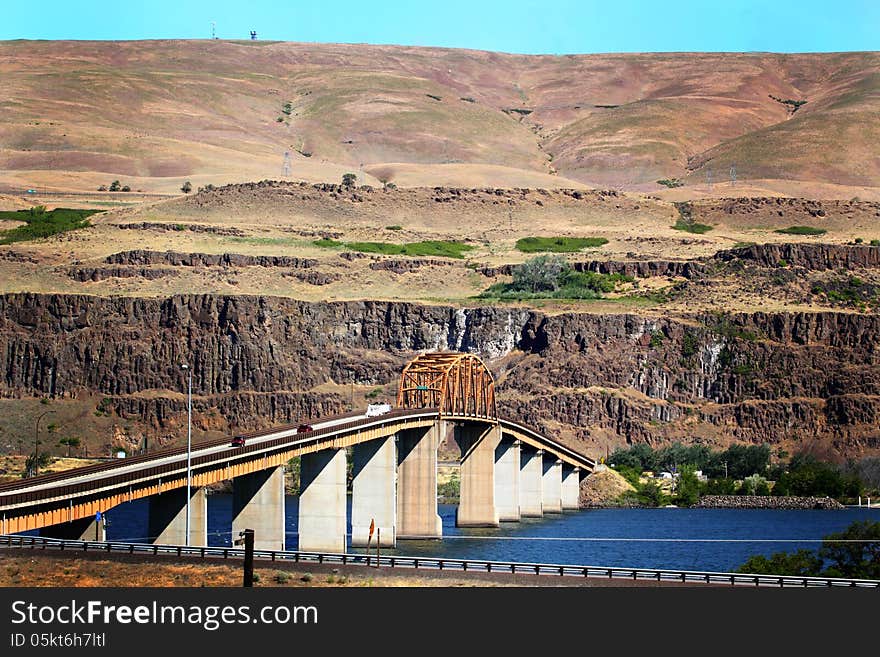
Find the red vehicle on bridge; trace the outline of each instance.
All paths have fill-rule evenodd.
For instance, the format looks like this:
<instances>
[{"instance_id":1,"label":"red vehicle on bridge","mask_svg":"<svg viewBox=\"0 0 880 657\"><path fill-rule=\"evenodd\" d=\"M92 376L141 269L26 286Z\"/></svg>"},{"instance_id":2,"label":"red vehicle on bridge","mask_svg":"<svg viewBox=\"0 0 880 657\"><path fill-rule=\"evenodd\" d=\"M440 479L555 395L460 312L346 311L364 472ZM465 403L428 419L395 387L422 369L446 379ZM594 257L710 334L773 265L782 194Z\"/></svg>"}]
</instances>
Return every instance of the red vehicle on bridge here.
<instances>
[{"instance_id":1,"label":"red vehicle on bridge","mask_svg":"<svg viewBox=\"0 0 880 657\"><path fill-rule=\"evenodd\" d=\"M313 431L313 427L309 424L303 423L298 426L296 432L297 434L310 432Z\"/></svg>"}]
</instances>

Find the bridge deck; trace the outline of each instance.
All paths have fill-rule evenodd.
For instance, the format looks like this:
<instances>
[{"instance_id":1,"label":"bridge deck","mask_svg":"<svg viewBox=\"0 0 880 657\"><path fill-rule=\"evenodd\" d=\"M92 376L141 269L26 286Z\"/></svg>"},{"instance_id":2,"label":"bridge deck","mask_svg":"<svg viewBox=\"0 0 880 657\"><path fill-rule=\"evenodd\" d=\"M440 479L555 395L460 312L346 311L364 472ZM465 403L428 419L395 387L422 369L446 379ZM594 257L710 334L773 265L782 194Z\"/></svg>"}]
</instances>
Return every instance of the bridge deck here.
<instances>
[{"instance_id":1,"label":"bridge deck","mask_svg":"<svg viewBox=\"0 0 880 657\"><path fill-rule=\"evenodd\" d=\"M437 408L396 409L382 415L369 417L358 414L349 414L312 422L313 431L298 433L295 424L242 434L247 440L244 446L232 447L228 438L197 443L190 453L192 486L203 486L257 471L286 464L290 458L324 449L349 447L358 443L392 435L400 430L429 425L438 419L450 421L500 423L503 432L555 456L567 464L589 471L595 466L594 461L540 434L526 426L509 420L462 416L440 416ZM0 486L0 505L4 532L24 530L91 516L96 512L124 502L185 486L187 479L187 451L185 446L161 450L145 455L92 465L64 472L46 474L31 479Z\"/></svg>"}]
</instances>

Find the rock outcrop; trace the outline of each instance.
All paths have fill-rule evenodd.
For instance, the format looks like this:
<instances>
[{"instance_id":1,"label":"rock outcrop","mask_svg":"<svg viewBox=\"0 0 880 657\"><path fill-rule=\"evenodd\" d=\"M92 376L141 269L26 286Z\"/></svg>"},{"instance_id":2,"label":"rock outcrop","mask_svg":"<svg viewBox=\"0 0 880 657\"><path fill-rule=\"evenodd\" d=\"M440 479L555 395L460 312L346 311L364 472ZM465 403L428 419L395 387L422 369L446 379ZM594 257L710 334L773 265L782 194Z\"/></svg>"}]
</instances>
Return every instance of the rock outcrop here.
<instances>
[{"instance_id":1,"label":"rock outcrop","mask_svg":"<svg viewBox=\"0 0 880 657\"><path fill-rule=\"evenodd\" d=\"M165 298L102 298L79 295L6 294L0 297L0 396L11 398L43 396L64 398L88 391L109 397L112 408L161 434L184 409L175 394L186 385L178 363L191 362L196 408L215 409L229 426L256 428L297 416L339 411L341 399L313 391L331 384L371 386L393 385L406 361L421 350L452 350L478 353L495 369L499 409L595 456L626 443L680 440L722 447L732 441L812 446L842 457L880 452L880 320L879 316L842 312L717 314L653 318L633 314L545 313L519 308L491 307L462 308L386 302L309 303L286 298L194 295Z\"/></svg>"},{"instance_id":2,"label":"rock outcrop","mask_svg":"<svg viewBox=\"0 0 880 657\"><path fill-rule=\"evenodd\" d=\"M838 510L846 508L835 499L828 497L764 496L732 495L703 496L693 508L746 508L769 509L811 509Z\"/></svg>"},{"instance_id":3,"label":"rock outcrop","mask_svg":"<svg viewBox=\"0 0 880 657\"><path fill-rule=\"evenodd\" d=\"M143 250L133 250L113 254L105 258L106 264L131 265L151 265L155 264L194 267L224 266L222 267L248 266L299 268L308 268L317 265L317 260L313 259L284 256L249 255L229 253L217 254L195 253L182 253L170 251L162 252Z\"/></svg>"}]
</instances>

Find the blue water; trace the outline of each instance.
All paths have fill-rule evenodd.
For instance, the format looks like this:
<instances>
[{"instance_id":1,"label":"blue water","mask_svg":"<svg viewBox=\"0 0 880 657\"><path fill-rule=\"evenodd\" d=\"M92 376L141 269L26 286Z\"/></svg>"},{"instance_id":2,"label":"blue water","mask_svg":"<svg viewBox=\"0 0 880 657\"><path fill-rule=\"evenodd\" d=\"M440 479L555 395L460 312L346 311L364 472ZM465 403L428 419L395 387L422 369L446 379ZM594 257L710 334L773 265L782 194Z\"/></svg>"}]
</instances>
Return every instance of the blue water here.
<instances>
[{"instance_id":1,"label":"blue water","mask_svg":"<svg viewBox=\"0 0 880 657\"><path fill-rule=\"evenodd\" d=\"M399 542L397 550L382 552L419 556L585 565L720 571L733 571L752 555L819 547L824 535L840 531L856 520L880 520L880 509L853 508L837 511L802 510L694 509L675 508L586 510L503 524L499 529L460 529L455 526L455 505L439 505L445 540ZM136 500L107 511L107 535L110 540L147 541L147 500ZM208 543L213 546L231 546L231 494L217 494L208 496ZM297 549L298 497L289 495L286 500L287 532L287 550ZM549 540L545 539L644 539L640 540ZM353 552L363 553L363 548L353 548ZM697 541L682 539L709 539Z\"/></svg>"}]
</instances>

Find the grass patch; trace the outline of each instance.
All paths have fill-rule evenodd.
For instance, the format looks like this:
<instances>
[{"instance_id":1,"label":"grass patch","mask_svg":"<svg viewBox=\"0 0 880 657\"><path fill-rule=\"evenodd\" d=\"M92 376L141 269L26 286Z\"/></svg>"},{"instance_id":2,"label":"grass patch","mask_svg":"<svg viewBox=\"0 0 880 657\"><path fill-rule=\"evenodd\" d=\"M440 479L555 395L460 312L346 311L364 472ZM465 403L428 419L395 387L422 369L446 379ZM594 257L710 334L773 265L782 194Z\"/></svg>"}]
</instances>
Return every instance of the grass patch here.
<instances>
[{"instance_id":1,"label":"grass patch","mask_svg":"<svg viewBox=\"0 0 880 657\"><path fill-rule=\"evenodd\" d=\"M324 248L340 248L344 246L344 243L328 238L321 238L323 239L316 240L312 242L313 245Z\"/></svg>"},{"instance_id":2,"label":"grass patch","mask_svg":"<svg viewBox=\"0 0 880 657\"><path fill-rule=\"evenodd\" d=\"M0 212L0 220L7 220L25 222L23 226L0 232L0 244L7 244L44 238L57 234L91 226L87 219L92 215L103 211L101 210L82 210L62 208L47 211L44 206L37 206L26 210Z\"/></svg>"},{"instance_id":3,"label":"grass patch","mask_svg":"<svg viewBox=\"0 0 880 657\"><path fill-rule=\"evenodd\" d=\"M473 250L472 246L457 241L425 241L401 244L382 242L354 242L344 243L328 239L323 239L312 242L316 246L328 248L338 248L343 247L354 251L387 255L420 256L430 256L463 259L465 252Z\"/></svg>"},{"instance_id":4,"label":"grass patch","mask_svg":"<svg viewBox=\"0 0 880 657\"><path fill-rule=\"evenodd\" d=\"M774 232L782 234L814 236L820 235L824 235L827 231L823 229L809 226L795 225L787 228L777 229Z\"/></svg>"},{"instance_id":5,"label":"grass patch","mask_svg":"<svg viewBox=\"0 0 880 657\"><path fill-rule=\"evenodd\" d=\"M562 253L576 252L586 248L596 248L608 243L608 239L602 238L542 237L528 237L517 240L516 247L520 252L529 253L547 252Z\"/></svg>"},{"instance_id":6,"label":"grass patch","mask_svg":"<svg viewBox=\"0 0 880 657\"><path fill-rule=\"evenodd\" d=\"M229 241L234 243L271 246L294 246L302 244L302 240L294 238L282 237L228 237ZM186 230L177 227L174 230Z\"/></svg>"},{"instance_id":7,"label":"grass patch","mask_svg":"<svg viewBox=\"0 0 880 657\"><path fill-rule=\"evenodd\" d=\"M673 229L698 234L704 234L713 229L713 226L699 223L692 223L679 219L672 227Z\"/></svg>"},{"instance_id":8,"label":"grass patch","mask_svg":"<svg viewBox=\"0 0 880 657\"><path fill-rule=\"evenodd\" d=\"M675 188L683 186L684 182L677 178L671 178L667 179L656 180L657 184L665 186L669 188Z\"/></svg>"},{"instance_id":9,"label":"grass patch","mask_svg":"<svg viewBox=\"0 0 880 657\"><path fill-rule=\"evenodd\" d=\"M390 226L385 226L386 230L396 231L400 231L404 228L400 225L388 225Z\"/></svg>"}]
</instances>

